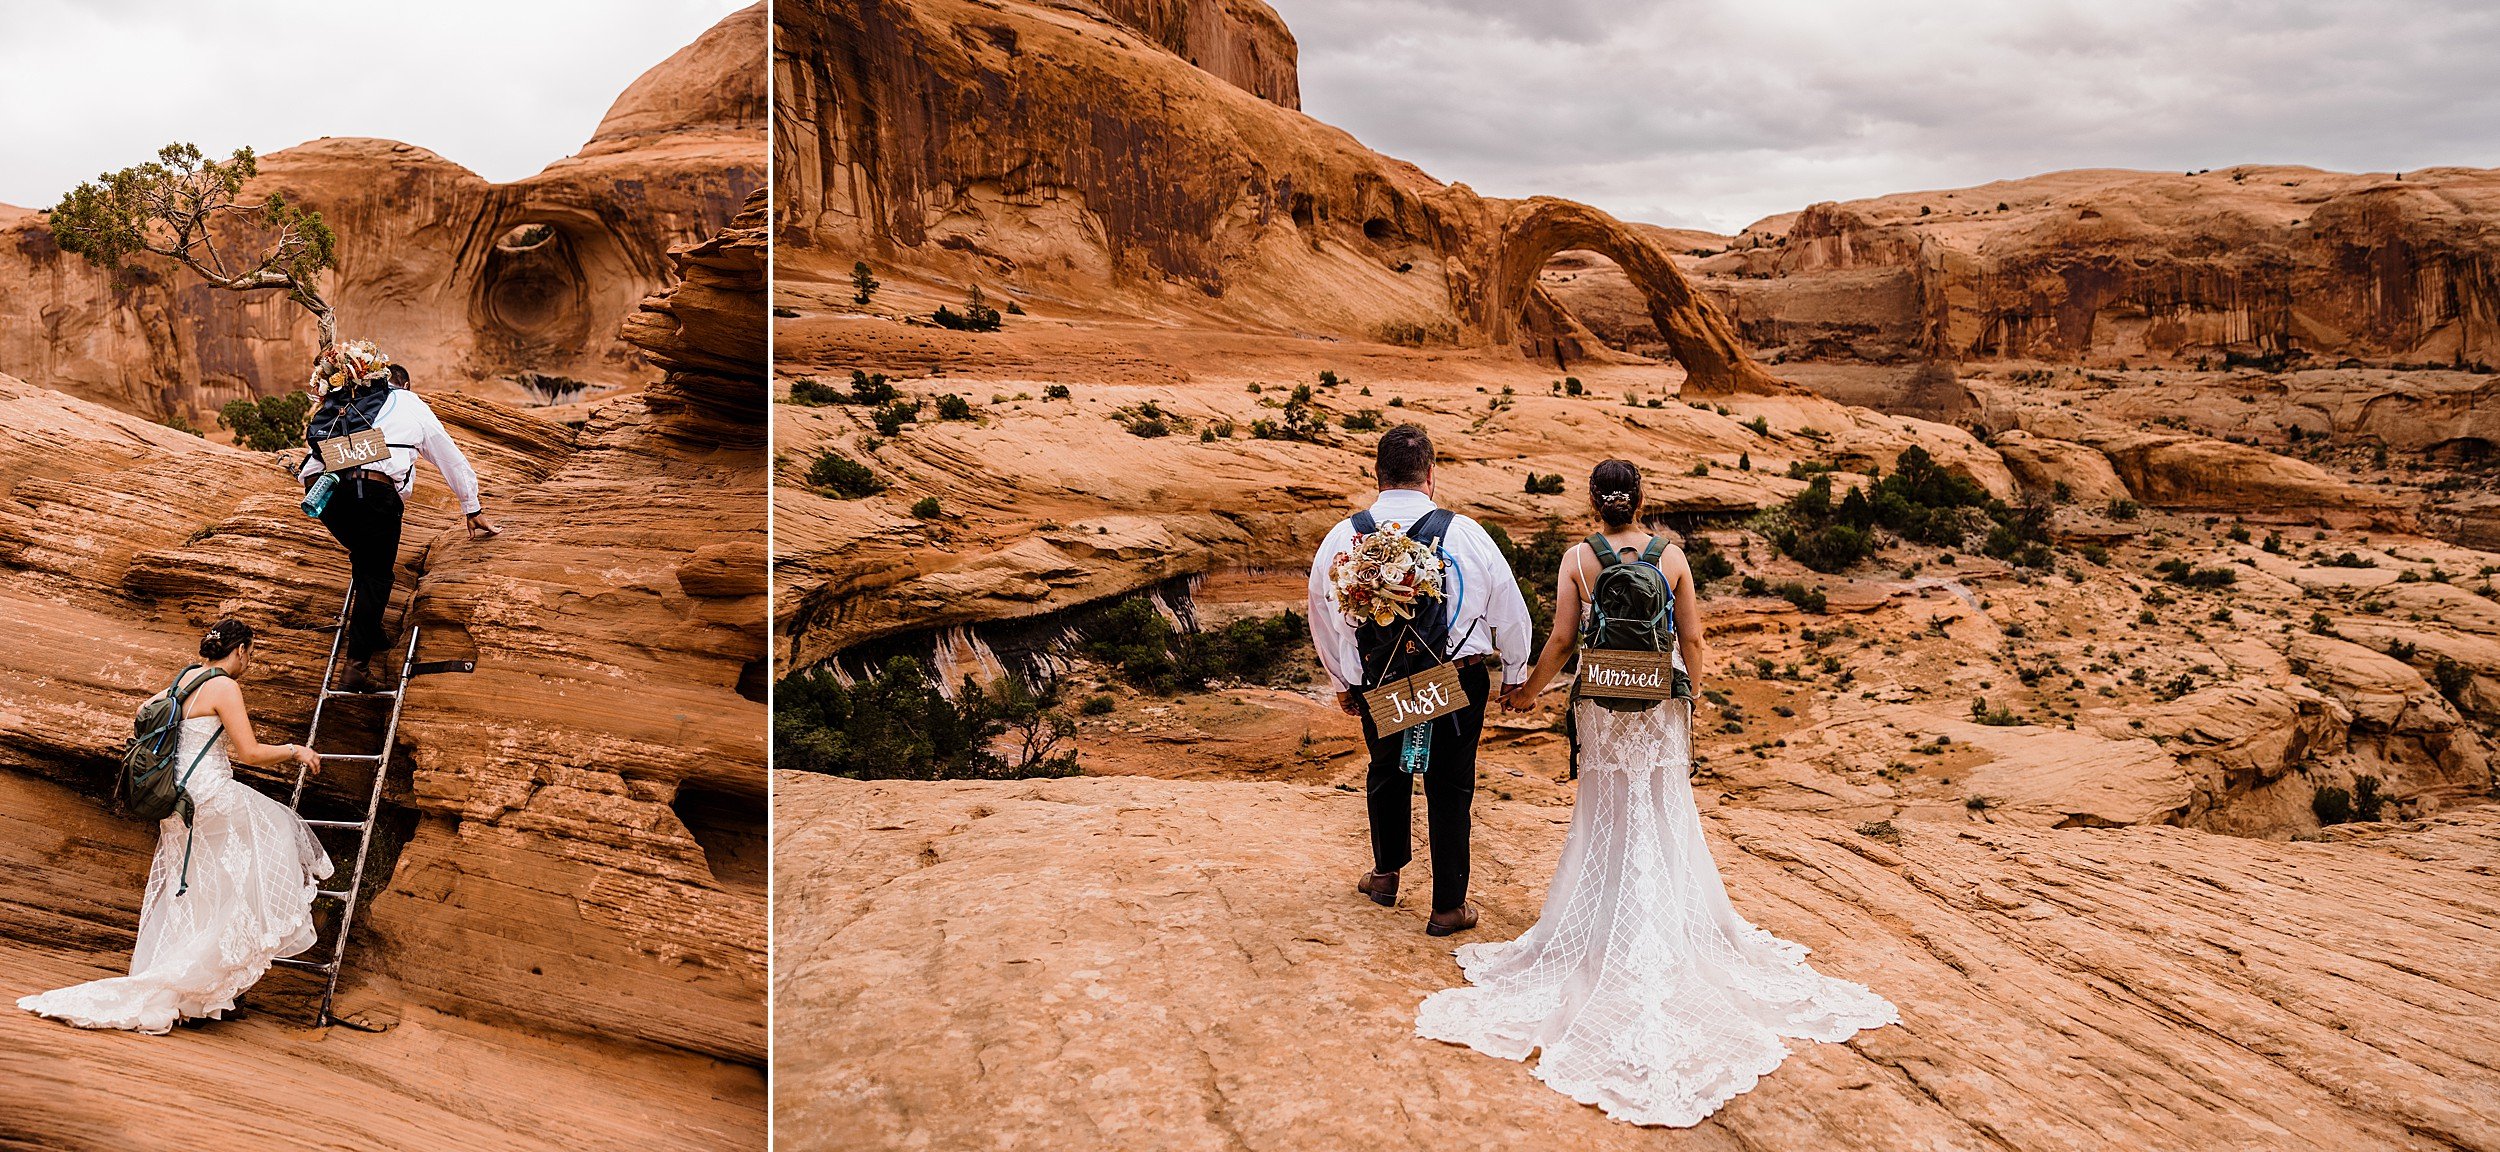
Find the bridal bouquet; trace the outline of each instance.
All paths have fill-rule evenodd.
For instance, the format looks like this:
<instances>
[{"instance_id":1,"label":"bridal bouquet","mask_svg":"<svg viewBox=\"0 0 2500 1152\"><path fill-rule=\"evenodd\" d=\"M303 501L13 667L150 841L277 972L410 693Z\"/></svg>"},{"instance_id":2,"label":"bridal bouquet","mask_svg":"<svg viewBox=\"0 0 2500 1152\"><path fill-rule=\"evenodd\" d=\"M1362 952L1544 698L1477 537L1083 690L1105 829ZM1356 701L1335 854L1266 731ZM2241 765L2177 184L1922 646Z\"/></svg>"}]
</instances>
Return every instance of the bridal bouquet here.
<instances>
[{"instance_id":1,"label":"bridal bouquet","mask_svg":"<svg viewBox=\"0 0 2500 1152\"><path fill-rule=\"evenodd\" d=\"M1439 600L1444 594L1445 565L1433 549L1407 536L1399 524L1387 523L1371 534L1357 536L1349 549L1334 556L1328 574L1332 601L1349 623L1358 626L1367 622L1383 626L1414 616L1418 599Z\"/></svg>"}]
</instances>

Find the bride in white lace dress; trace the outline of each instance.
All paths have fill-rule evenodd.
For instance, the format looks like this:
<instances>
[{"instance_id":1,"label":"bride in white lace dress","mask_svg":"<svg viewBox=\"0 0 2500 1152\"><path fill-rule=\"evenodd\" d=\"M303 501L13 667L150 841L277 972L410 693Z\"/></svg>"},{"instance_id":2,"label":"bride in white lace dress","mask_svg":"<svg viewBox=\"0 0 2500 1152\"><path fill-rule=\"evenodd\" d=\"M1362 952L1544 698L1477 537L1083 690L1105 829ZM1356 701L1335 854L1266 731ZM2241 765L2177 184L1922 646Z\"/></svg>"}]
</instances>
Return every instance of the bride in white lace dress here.
<instances>
[{"instance_id":1,"label":"bride in white lace dress","mask_svg":"<svg viewBox=\"0 0 2500 1152\"><path fill-rule=\"evenodd\" d=\"M1641 711L1613 711L1583 699L1574 703L1581 778L1567 839L1537 924L1513 942L1464 944L1456 954L1470 985L1431 994L1418 1011L1417 1034L1515 1061L1539 1054L1534 1074L1553 1088L1632 1124L1694 1125L1777 1067L1789 1051L1784 1040L1841 1041L1862 1029L1897 1022L1895 1007L1860 984L1820 976L1805 963L1807 949L1754 927L1731 904L1707 845L1690 786L1690 706L1676 701ZM1584 543L1561 562L1555 626L1536 670L1505 704L1525 708L1576 648L1599 562ZM1640 474L1626 461L1607 461L1593 473L1590 489L1610 546L1637 555L1652 537L1635 526L1640 502ZM1688 565L1680 550L1668 547L1657 563L1671 588L1678 668L1703 668L1700 620Z\"/></svg>"},{"instance_id":2,"label":"bride in white lace dress","mask_svg":"<svg viewBox=\"0 0 2500 1152\"><path fill-rule=\"evenodd\" d=\"M333 872L325 851L294 812L233 777L231 759L262 767L296 763L317 772L319 759L303 745L258 743L237 680L251 664L251 629L237 621L222 621L208 632L200 647L205 664L185 671L176 686L189 689L175 765L186 767L206 748L185 785L195 808L189 828L178 813L161 822L129 974L20 998L18 1007L79 1026L165 1034L181 1019L218 1017L263 975L275 958L302 953L316 942L311 910L317 884Z\"/></svg>"}]
</instances>

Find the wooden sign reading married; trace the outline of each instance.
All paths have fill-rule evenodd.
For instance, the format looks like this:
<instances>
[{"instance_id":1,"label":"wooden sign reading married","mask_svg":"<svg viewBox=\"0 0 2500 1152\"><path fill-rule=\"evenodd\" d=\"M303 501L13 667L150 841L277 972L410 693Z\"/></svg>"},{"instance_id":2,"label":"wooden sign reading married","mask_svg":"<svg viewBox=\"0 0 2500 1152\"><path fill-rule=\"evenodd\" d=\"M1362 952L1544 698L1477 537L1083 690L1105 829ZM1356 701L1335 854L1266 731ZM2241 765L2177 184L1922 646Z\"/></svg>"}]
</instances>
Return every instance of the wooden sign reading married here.
<instances>
[{"instance_id":1,"label":"wooden sign reading married","mask_svg":"<svg viewBox=\"0 0 2500 1152\"><path fill-rule=\"evenodd\" d=\"M384 433L378 429L368 429L345 436L323 439L317 446L325 471L336 472L364 466L389 458L390 450Z\"/></svg>"},{"instance_id":2,"label":"wooden sign reading married","mask_svg":"<svg viewBox=\"0 0 2500 1152\"><path fill-rule=\"evenodd\" d=\"M1362 694L1377 734L1384 736L1396 733L1465 708L1469 702L1454 664L1443 663L1416 675L1390 682Z\"/></svg>"},{"instance_id":3,"label":"wooden sign reading married","mask_svg":"<svg viewBox=\"0 0 2500 1152\"><path fill-rule=\"evenodd\" d=\"M1674 669L1672 654L1664 652L1584 649L1580 654L1578 689L1581 696L1613 699L1664 700L1673 698Z\"/></svg>"}]
</instances>

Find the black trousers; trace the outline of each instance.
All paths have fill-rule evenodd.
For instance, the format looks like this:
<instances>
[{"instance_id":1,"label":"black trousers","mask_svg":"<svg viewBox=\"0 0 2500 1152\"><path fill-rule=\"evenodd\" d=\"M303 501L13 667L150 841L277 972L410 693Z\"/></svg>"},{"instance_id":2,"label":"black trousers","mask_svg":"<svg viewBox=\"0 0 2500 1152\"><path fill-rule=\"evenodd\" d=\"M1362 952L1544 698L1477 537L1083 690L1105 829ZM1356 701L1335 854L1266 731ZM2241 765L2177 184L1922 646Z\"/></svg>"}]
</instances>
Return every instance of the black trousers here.
<instances>
[{"instance_id":1,"label":"black trousers","mask_svg":"<svg viewBox=\"0 0 2500 1152\"><path fill-rule=\"evenodd\" d=\"M1459 679L1470 703L1462 710L1429 723L1432 732L1428 770L1423 775L1433 892L1432 911L1450 911L1464 905L1470 870L1471 805L1476 782L1476 759L1490 688L1489 662L1459 669ZM1400 766L1404 732L1381 737L1366 713L1362 727L1371 757L1367 779L1367 803L1375 871L1392 872L1402 868L1413 859L1411 821L1412 779Z\"/></svg>"},{"instance_id":2,"label":"black trousers","mask_svg":"<svg viewBox=\"0 0 2500 1152\"><path fill-rule=\"evenodd\" d=\"M370 478L342 479L321 516L323 524L350 555L354 598L348 625L347 654L353 660L366 660L388 643L382 625L393 591L404 509L402 501L393 484Z\"/></svg>"}]
</instances>

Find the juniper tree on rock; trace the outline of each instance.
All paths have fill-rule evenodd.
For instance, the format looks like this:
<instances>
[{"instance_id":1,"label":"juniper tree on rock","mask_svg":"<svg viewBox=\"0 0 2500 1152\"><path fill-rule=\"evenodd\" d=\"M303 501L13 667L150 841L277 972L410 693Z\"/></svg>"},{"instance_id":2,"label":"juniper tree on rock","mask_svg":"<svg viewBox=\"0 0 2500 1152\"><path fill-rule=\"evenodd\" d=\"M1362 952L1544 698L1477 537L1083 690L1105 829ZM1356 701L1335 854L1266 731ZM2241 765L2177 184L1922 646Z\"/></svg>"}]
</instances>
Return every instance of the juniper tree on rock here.
<instances>
[{"instance_id":1,"label":"juniper tree on rock","mask_svg":"<svg viewBox=\"0 0 2500 1152\"><path fill-rule=\"evenodd\" d=\"M278 192L256 202L238 199L244 183L258 173L256 155L246 147L222 161L207 157L194 145L177 142L159 150L156 160L109 173L72 189L50 213L49 226L58 245L102 268L119 269L127 259L144 252L176 261L219 289L238 292L281 291L315 317L323 356L329 353L336 338L333 310L317 285L319 274L335 265L336 235L316 213L296 206Z\"/></svg>"},{"instance_id":2,"label":"juniper tree on rock","mask_svg":"<svg viewBox=\"0 0 2500 1152\"><path fill-rule=\"evenodd\" d=\"M871 302L873 295L880 286L880 282L875 278L869 265L864 261L855 261L851 277L854 288L854 299L856 304L865 306Z\"/></svg>"}]
</instances>

